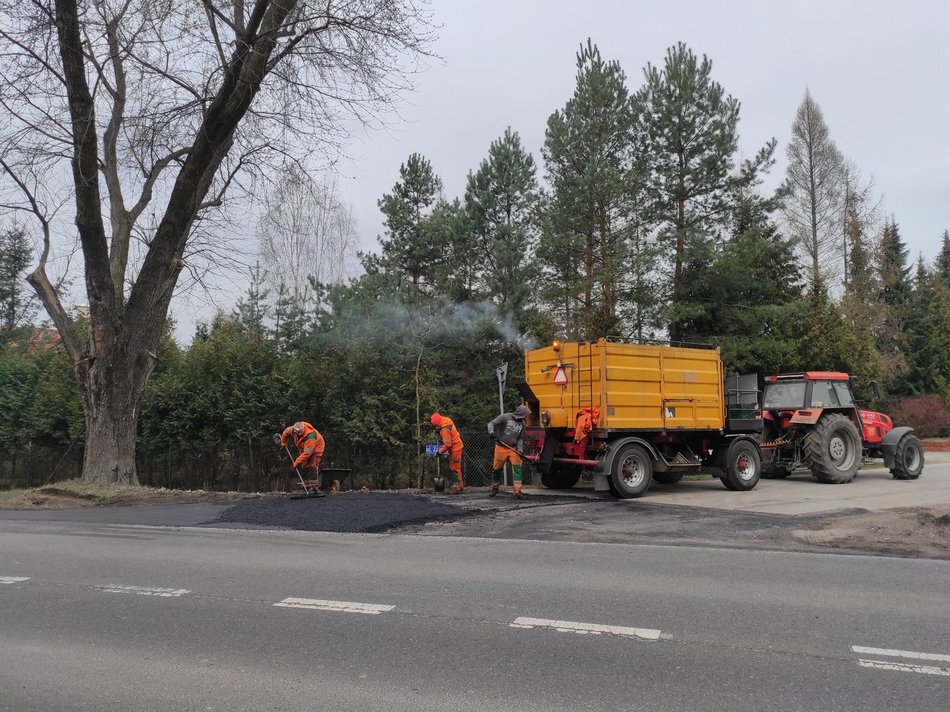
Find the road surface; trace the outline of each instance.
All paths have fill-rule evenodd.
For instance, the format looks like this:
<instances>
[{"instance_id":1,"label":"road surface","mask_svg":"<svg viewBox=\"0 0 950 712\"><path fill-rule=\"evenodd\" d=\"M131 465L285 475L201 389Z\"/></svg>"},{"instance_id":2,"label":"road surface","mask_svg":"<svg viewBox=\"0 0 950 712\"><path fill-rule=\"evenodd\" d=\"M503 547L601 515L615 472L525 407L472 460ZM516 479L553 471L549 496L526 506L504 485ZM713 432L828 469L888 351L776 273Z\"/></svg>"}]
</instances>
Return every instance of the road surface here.
<instances>
[{"instance_id":1,"label":"road surface","mask_svg":"<svg viewBox=\"0 0 950 712\"><path fill-rule=\"evenodd\" d=\"M950 561L666 546L454 538L427 536L148 527L72 522L1 521L0 542L0 710L437 710L946 710L950 699Z\"/></svg>"}]
</instances>

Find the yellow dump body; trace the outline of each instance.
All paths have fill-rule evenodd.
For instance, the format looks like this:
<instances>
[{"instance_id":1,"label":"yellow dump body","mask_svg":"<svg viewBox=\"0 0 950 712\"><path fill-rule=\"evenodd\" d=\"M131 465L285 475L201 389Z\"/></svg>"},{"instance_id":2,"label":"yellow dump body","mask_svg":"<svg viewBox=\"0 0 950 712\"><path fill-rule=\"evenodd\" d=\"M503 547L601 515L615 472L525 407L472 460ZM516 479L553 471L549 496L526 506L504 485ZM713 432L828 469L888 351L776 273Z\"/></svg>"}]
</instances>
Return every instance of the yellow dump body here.
<instances>
[{"instance_id":1,"label":"yellow dump body","mask_svg":"<svg viewBox=\"0 0 950 712\"><path fill-rule=\"evenodd\" d=\"M525 379L540 403L540 410L549 414L549 427L574 428L576 414L580 409L593 407L599 410L598 428L645 430L721 430L725 425L723 370L719 350L607 342L602 339L595 342L566 342L561 344L559 353L551 346L525 351ZM558 385L555 381L566 379L566 384Z\"/></svg>"}]
</instances>

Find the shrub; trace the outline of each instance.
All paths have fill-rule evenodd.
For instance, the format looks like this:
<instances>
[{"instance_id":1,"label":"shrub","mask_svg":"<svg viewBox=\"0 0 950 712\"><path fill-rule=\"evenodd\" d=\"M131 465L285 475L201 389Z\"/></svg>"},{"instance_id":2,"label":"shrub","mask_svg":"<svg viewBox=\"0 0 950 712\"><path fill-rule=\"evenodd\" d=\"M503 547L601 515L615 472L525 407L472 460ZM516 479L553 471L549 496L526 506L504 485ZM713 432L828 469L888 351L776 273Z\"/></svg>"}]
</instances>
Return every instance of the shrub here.
<instances>
[{"instance_id":1,"label":"shrub","mask_svg":"<svg viewBox=\"0 0 950 712\"><path fill-rule=\"evenodd\" d=\"M914 428L916 434L922 438L944 436L950 435L950 411L942 398L936 395L896 398L888 402L886 413L893 419L895 427L905 425Z\"/></svg>"}]
</instances>

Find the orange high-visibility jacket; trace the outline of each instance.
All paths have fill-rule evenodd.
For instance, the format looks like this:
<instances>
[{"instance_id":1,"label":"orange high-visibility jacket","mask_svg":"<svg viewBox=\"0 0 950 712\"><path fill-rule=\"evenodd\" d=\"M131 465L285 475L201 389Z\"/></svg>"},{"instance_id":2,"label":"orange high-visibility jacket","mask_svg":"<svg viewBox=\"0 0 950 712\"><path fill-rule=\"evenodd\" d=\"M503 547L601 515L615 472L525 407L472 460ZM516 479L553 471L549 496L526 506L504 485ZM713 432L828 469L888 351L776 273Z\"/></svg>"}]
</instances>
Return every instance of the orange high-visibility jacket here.
<instances>
[{"instance_id":1,"label":"orange high-visibility jacket","mask_svg":"<svg viewBox=\"0 0 950 712\"><path fill-rule=\"evenodd\" d=\"M325 441L321 434L310 424L303 421L304 429L299 435L293 432L293 426L287 427L281 435L280 441L281 447L286 447L288 439L292 436L299 453L293 464L294 469L301 466L318 466L325 449Z\"/></svg>"},{"instance_id":2,"label":"orange high-visibility jacket","mask_svg":"<svg viewBox=\"0 0 950 712\"><path fill-rule=\"evenodd\" d=\"M442 414L439 431L442 439L443 445L439 448L438 453L442 453L450 451L457 451L463 449L463 443L459 433L452 419Z\"/></svg>"},{"instance_id":3,"label":"orange high-visibility jacket","mask_svg":"<svg viewBox=\"0 0 950 712\"><path fill-rule=\"evenodd\" d=\"M583 408L577 412L575 420L575 427L574 442L580 442L585 439L590 432L595 428L599 420L599 410L596 406L589 408Z\"/></svg>"}]
</instances>

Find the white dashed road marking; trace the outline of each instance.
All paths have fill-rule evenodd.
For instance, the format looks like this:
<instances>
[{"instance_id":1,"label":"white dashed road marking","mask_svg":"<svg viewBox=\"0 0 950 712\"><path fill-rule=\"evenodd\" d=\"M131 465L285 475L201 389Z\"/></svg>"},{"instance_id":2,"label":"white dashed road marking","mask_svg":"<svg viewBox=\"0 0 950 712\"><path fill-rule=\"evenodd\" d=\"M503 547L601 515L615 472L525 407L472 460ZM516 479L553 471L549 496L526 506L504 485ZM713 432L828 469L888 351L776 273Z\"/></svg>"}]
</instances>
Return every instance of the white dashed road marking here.
<instances>
[{"instance_id":1,"label":"white dashed road marking","mask_svg":"<svg viewBox=\"0 0 950 712\"><path fill-rule=\"evenodd\" d=\"M124 593L164 597L179 597L191 591L184 589L179 589L148 587L110 584L102 587L97 587L104 592L119 593Z\"/></svg>"},{"instance_id":2,"label":"white dashed road marking","mask_svg":"<svg viewBox=\"0 0 950 712\"><path fill-rule=\"evenodd\" d=\"M375 615L394 610L395 606L391 605L314 599L288 597L273 605L277 607L300 608L306 609L369 614Z\"/></svg>"},{"instance_id":3,"label":"white dashed road marking","mask_svg":"<svg viewBox=\"0 0 950 712\"><path fill-rule=\"evenodd\" d=\"M4 576L0 576L0 584L10 584L21 583L30 579L27 577L18 577Z\"/></svg>"},{"instance_id":4,"label":"white dashed road marking","mask_svg":"<svg viewBox=\"0 0 950 712\"><path fill-rule=\"evenodd\" d=\"M877 669L900 671L943 676L950 676L950 669L931 665L926 665L888 660L878 660L859 658L858 663L861 667ZM950 662L950 655L899 650L874 648L861 646L851 646L853 652L863 655L874 655L884 657L901 658L935 662Z\"/></svg>"},{"instance_id":5,"label":"white dashed road marking","mask_svg":"<svg viewBox=\"0 0 950 712\"><path fill-rule=\"evenodd\" d=\"M512 627L529 629L539 627L551 628L560 632L570 632L580 634L608 634L632 637L648 640L657 640L661 638L662 634L661 630L587 623L571 621L540 619L524 617L519 617L508 626Z\"/></svg>"}]
</instances>

